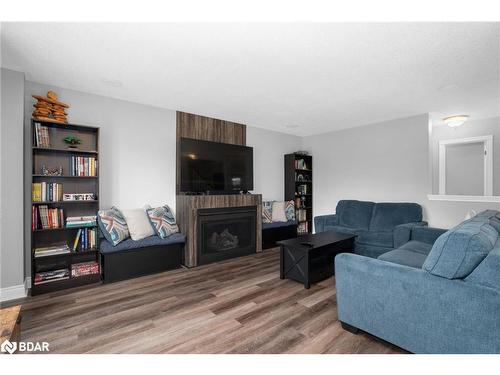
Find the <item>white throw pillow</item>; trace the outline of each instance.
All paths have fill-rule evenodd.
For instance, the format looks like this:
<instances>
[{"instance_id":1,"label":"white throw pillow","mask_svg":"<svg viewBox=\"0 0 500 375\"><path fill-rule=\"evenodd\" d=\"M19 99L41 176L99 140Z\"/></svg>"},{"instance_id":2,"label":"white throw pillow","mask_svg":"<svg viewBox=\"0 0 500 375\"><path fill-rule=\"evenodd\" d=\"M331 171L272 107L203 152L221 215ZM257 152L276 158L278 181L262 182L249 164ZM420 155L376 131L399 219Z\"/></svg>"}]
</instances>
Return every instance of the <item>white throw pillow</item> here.
<instances>
[{"instance_id":1,"label":"white throw pillow","mask_svg":"<svg viewBox=\"0 0 500 375\"><path fill-rule=\"evenodd\" d=\"M272 207L272 221L275 222L286 222L287 220L286 214L285 211L285 202L280 202L274 201Z\"/></svg>"},{"instance_id":2,"label":"white throw pillow","mask_svg":"<svg viewBox=\"0 0 500 375\"><path fill-rule=\"evenodd\" d=\"M150 236L154 235L155 233L149 221L146 211L143 209L125 209L121 211L126 220L130 235L133 240L137 241Z\"/></svg>"}]
</instances>

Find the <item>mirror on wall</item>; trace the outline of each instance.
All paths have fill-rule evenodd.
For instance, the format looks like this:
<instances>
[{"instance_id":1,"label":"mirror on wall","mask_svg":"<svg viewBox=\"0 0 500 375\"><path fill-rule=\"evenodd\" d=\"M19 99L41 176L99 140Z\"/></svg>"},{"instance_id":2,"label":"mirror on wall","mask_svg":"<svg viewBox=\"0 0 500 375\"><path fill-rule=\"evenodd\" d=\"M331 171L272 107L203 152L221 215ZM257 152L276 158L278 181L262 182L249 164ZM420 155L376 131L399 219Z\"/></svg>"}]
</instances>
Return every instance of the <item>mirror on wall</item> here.
<instances>
[{"instance_id":1,"label":"mirror on wall","mask_svg":"<svg viewBox=\"0 0 500 375\"><path fill-rule=\"evenodd\" d=\"M451 127L438 122L433 123L430 130L430 152L432 168L432 196L437 197L469 200L473 199L487 201L489 197L496 201L500 196L500 117L469 121L458 127Z\"/></svg>"}]
</instances>

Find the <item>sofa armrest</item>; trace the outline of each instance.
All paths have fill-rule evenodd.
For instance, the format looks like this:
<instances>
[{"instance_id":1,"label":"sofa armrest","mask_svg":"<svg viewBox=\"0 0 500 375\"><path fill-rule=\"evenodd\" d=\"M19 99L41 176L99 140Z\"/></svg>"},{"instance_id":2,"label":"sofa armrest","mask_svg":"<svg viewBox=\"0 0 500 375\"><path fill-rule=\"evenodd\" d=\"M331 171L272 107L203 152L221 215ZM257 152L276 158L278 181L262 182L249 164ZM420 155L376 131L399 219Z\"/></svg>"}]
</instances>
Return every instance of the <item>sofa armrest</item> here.
<instances>
[{"instance_id":1,"label":"sofa armrest","mask_svg":"<svg viewBox=\"0 0 500 375\"><path fill-rule=\"evenodd\" d=\"M314 217L314 222L315 232L317 233L325 231L325 227L328 226L338 225L338 216L335 214L332 214L328 215L323 215Z\"/></svg>"},{"instance_id":2,"label":"sofa armrest","mask_svg":"<svg viewBox=\"0 0 500 375\"><path fill-rule=\"evenodd\" d=\"M367 332L412 352L419 353L500 353L500 335L498 331L500 324L500 291L460 280L451 280L435 276L423 270L348 253L341 253L335 259L335 270L338 320Z\"/></svg>"},{"instance_id":3,"label":"sofa armrest","mask_svg":"<svg viewBox=\"0 0 500 375\"><path fill-rule=\"evenodd\" d=\"M433 245L437 238L448 230L445 229L428 227L416 227L412 229L411 236L411 240L419 241Z\"/></svg>"},{"instance_id":4,"label":"sofa armrest","mask_svg":"<svg viewBox=\"0 0 500 375\"><path fill-rule=\"evenodd\" d=\"M411 233L414 228L419 227L427 226L427 222L422 221L420 222L415 222L402 224L395 227L393 232L394 238L394 248L398 248L408 242L411 238Z\"/></svg>"}]
</instances>

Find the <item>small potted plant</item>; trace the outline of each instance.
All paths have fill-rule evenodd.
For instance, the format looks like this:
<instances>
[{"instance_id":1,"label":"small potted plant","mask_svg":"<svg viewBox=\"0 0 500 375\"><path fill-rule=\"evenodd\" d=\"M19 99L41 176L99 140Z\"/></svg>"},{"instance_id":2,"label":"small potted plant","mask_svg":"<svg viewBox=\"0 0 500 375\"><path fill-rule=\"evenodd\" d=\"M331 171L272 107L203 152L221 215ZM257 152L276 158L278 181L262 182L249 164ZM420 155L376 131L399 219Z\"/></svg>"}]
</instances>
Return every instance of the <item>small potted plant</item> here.
<instances>
[{"instance_id":1,"label":"small potted plant","mask_svg":"<svg viewBox=\"0 0 500 375\"><path fill-rule=\"evenodd\" d=\"M63 141L68 145L68 149L69 148L75 149L79 147L77 146L82 143L81 139L75 136L68 136L63 139Z\"/></svg>"}]
</instances>

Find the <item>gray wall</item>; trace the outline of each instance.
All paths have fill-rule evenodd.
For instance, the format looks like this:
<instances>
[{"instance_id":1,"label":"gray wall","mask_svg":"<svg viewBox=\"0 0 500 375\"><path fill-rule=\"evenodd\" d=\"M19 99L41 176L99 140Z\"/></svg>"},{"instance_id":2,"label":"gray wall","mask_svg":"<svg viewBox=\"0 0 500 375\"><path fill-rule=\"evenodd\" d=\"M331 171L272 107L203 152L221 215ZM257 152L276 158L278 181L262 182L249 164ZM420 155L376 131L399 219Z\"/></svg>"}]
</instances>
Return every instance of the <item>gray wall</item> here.
<instances>
[{"instance_id":1,"label":"gray wall","mask_svg":"<svg viewBox=\"0 0 500 375\"><path fill-rule=\"evenodd\" d=\"M451 128L445 125L441 125L433 126L430 139L432 170L432 190L433 194L438 194L439 188L439 178L438 159L439 141L443 140L464 138L487 135L493 135L493 166L494 170L493 177L493 189L494 195L500 195L500 117L476 120L471 120L467 122L462 126L457 128Z\"/></svg>"},{"instance_id":2,"label":"gray wall","mask_svg":"<svg viewBox=\"0 0 500 375\"><path fill-rule=\"evenodd\" d=\"M431 190L431 179L429 155L429 119L427 114L334 132L304 138L304 148L312 153L314 166L314 215L333 213L339 199L354 199L380 201L404 201L417 202L423 206L424 216L432 226L447 228L454 226L462 220L469 210L480 211L487 208L500 209L500 203L451 202L429 201L426 196Z\"/></svg>"},{"instance_id":3,"label":"gray wall","mask_svg":"<svg viewBox=\"0 0 500 375\"><path fill-rule=\"evenodd\" d=\"M0 159L1 157L0 228L0 289L22 285L24 281L23 264L23 188L23 153L22 142L23 138L24 92L24 74L1 68L1 131L0 135L1 143Z\"/></svg>"}]
</instances>

